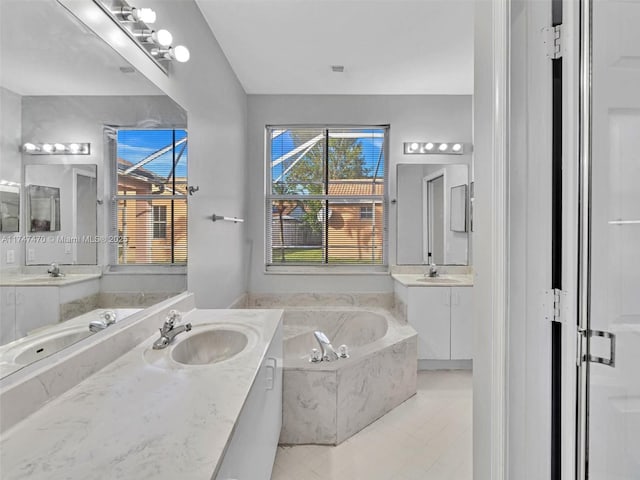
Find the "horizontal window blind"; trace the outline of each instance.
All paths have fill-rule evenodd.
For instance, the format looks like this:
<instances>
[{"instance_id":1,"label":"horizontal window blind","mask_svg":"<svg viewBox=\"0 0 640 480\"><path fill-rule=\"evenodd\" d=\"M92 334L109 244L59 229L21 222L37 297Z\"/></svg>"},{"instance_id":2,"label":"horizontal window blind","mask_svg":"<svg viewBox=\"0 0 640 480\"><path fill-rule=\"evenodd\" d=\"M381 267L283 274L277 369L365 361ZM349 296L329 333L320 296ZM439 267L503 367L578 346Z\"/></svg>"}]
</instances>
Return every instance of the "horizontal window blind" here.
<instances>
[{"instance_id":1,"label":"horizontal window blind","mask_svg":"<svg viewBox=\"0 0 640 480\"><path fill-rule=\"evenodd\" d=\"M386 265L387 208L385 203L386 149L387 127L314 128L304 127L267 127L268 153L268 183L266 201L266 262L267 266L286 265L329 265L333 264L372 265Z\"/></svg>"},{"instance_id":2,"label":"horizontal window blind","mask_svg":"<svg viewBox=\"0 0 640 480\"><path fill-rule=\"evenodd\" d=\"M113 234L117 237L117 247L113 254L115 264L185 264L187 260L187 190L188 138L186 130L118 130L117 135L114 176L114 190L112 217Z\"/></svg>"}]
</instances>

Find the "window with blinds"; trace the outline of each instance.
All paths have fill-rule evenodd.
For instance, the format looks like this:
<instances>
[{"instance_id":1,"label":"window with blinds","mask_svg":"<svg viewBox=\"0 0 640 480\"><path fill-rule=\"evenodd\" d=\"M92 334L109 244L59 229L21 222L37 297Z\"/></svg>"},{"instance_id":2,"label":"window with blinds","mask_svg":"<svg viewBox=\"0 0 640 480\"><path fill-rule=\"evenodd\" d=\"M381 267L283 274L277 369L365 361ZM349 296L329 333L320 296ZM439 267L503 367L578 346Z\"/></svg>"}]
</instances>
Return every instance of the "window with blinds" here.
<instances>
[{"instance_id":1,"label":"window with blinds","mask_svg":"<svg viewBox=\"0 0 640 480\"><path fill-rule=\"evenodd\" d=\"M113 253L113 264L187 264L187 188L188 138L186 130L118 130L116 135L114 179L114 204L112 218L113 232L118 241Z\"/></svg>"},{"instance_id":2,"label":"window with blinds","mask_svg":"<svg viewBox=\"0 0 640 480\"><path fill-rule=\"evenodd\" d=\"M386 157L388 126L347 127L297 127L269 126L267 130L267 143L266 248L266 266L325 265L386 265L387 210L385 204Z\"/></svg>"}]
</instances>

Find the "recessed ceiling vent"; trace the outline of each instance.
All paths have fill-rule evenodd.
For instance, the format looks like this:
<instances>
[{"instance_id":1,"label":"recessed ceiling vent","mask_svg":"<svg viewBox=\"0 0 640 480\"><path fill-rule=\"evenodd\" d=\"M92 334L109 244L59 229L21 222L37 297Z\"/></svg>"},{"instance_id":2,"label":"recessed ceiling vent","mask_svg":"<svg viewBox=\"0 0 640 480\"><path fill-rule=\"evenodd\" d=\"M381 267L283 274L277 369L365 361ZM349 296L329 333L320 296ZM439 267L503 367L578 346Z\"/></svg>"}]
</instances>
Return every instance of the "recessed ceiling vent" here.
<instances>
[{"instance_id":1,"label":"recessed ceiling vent","mask_svg":"<svg viewBox=\"0 0 640 480\"><path fill-rule=\"evenodd\" d=\"M341 73L344 72L344 66L342 65L332 65L331 68L332 71L337 73Z\"/></svg>"}]
</instances>

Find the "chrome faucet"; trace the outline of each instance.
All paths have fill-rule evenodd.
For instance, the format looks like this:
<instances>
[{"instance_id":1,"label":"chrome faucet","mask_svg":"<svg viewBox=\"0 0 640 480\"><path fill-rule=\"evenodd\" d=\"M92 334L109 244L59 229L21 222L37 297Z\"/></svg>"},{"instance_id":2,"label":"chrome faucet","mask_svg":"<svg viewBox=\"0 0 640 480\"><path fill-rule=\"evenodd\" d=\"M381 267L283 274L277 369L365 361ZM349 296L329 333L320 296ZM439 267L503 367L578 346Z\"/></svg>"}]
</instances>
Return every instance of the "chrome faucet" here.
<instances>
[{"instance_id":1,"label":"chrome faucet","mask_svg":"<svg viewBox=\"0 0 640 480\"><path fill-rule=\"evenodd\" d=\"M438 272L436 264L433 260L433 256L432 255L429 251L428 256L427 263L429 264L429 268L428 273L423 274L426 277L436 277L438 276Z\"/></svg>"},{"instance_id":2,"label":"chrome faucet","mask_svg":"<svg viewBox=\"0 0 640 480\"><path fill-rule=\"evenodd\" d=\"M91 321L89 325L89 330L94 333L105 329L111 325L116 323L116 313L110 310L106 310L99 315L101 319Z\"/></svg>"},{"instance_id":3,"label":"chrome faucet","mask_svg":"<svg viewBox=\"0 0 640 480\"><path fill-rule=\"evenodd\" d=\"M438 272L437 267L435 263L431 263L429 266L429 270L428 275L430 277L436 277L438 276Z\"/></svg>"},{"instance_id":4,"label":"chrome faucet","mask_svg":"<svg viewBox=\"0 0 640 480\"><path fill-rule=\"evenodd\" d=\"M65 275L60 271L60 269L58 265L56 262L52 263L47 271L50 275L52 277L61 277Z\"/></svg>"},{"instance_id":5,"label":"chrome faucet","mask_svg":"<svg viewBox=\"0 0 640 480\"><path fill-rule=\"evenodd\" d=\"M337 360L339 357L338 353L335 351L329 339L323 332L319 331L314 331L314 335L320 346L322 354L321 359L324 361L330 361Z\"/></svg>"},{"instance_id":6,"label":"chrome faucet","mask_svg":"<svg viewBox=\"0 0 640 480\"><path fill-rule=\"evenodd\" d=\"M168 315L162 327L159 329L160 333L160 337L153 344L153 349L162 349L168 346L178 334L192 329L191 322L177 327L175 327L175 322L181 320L181 314L175 310L171 310Z\"/></svg>"}]
</instances>

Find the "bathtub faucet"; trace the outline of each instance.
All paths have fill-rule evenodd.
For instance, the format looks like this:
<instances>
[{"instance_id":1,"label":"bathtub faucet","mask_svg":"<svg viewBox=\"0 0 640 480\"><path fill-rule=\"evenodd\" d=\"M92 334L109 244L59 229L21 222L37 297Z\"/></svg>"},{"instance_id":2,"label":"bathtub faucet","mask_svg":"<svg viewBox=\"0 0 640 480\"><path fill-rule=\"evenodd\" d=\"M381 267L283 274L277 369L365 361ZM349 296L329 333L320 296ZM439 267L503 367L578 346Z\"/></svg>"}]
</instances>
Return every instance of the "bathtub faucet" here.
<instances>
[{"instance_id":1,"label":"bathtub faucet","mask_svg":"<svg viewBox=\"0 0 640 480\"><path fill-rule=\"evenodd\" d=\"M106 310L99 315L100 319L91 321L89 325L89 330L94 333L105 329L111 325L116 323L117 317L115 312L110 310Z\"/></svg>"},{"instance_id":2,"label":"bathtub faucet","mask_svg":"<svg viewBox=\"0 0 640 480\"><path fill-rule=\"evenodd\" d=\"M329 339L323 332L319 331L314 331L314 335L319 344L321 348L322 356L322 361L330 361L337 360L339 357L338 353L335 351Z\"/></svg>"}]
</instances>

